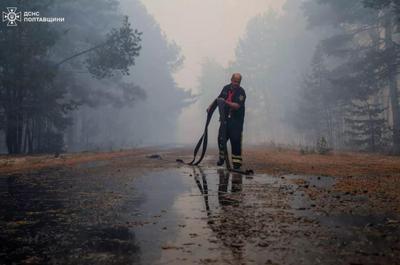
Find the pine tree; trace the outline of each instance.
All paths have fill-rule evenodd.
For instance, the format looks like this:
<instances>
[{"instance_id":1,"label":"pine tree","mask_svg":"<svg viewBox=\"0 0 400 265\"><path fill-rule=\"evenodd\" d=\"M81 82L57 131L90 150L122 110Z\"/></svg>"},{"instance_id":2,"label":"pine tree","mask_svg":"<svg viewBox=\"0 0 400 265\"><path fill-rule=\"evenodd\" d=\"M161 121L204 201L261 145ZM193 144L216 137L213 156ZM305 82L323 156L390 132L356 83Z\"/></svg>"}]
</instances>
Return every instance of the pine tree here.
<instances>
[{"instance_id":1,"label":"pine tree","mask_svg":"<svg viewBox=\"0 0 400 265\"><path fill-rule=\"evenodd\" d=\"M392 144L394 153L400 153L400 112L397 79L398 57L400 46L394 41L393 33L397 31L395 16L396 15L394 1L384 1L392 4L386 5L381 0L379 5L369 5L378 9L366 8L372 1L350 1L340 0L336 1L320 0L318 2L310 1L306 3L306 11L311 26L317 26L336 29L337 33L321 42L326 55L336 60L329 77L339 97L338 102L348 106L350 111L361 112L352 104L359 101L371 103L369 99L378 97L377 95L388 95L390 106L380 104L379 108L371 107L373 109L390 112L391 120L386 120L386 124L392 125ZM317 4L323 6L327 11L324 17L314 11ZM354 133L358 131L363 138L363 130L350 130ZM361 117L354 117L356 121ZM371 130L365 127L366 131ZM365 122L363 126L368 126Z\"/></svg>"},{"instance_id":2,"label":"pine tree","mask_svg":"<svg viewBox=\"0 0 400 265\"><path fill-rule=\"evenodd\" d=\"M387 145L388 127L383 115L384 110L380 104L372 103L366 101L357 103L353 102L347 113L349 115L345 118L346 128L346 134L348 137L347 143L352 147L359 150L370 151L375 152L384 150Z\"/></svg>"},{"instance_id":3,"label":"pine tree","mask_svg":"<svg viewBox=\"0 0 400 265\"><path fill-rule=\"evenodd\" d=\"M73 77L63 65L78 57L88 58L86 66L95 78L103 78L113 76L114 73L127 74L128 68L134 64L134 58L138 56L140 37L140 33L131 29L129 22L125 19L121 28L112 30L101 43L76 53L79 48L75 46L75 52L62 60L55 54L56 48L66 31L49 23L21 23L16 27L7 27L5 22L0 24L0 110L4 115L4 126L7 148L10 154L45 152L59 152L64 149L64 131L70 123L70 119L67 114L78 106L78 100L71 96L71 90ZM51 0L25 1L23 6L17 5L19 1L8 0L2 2L0 6L20 6L21 10L39 10L44 13L48 12L61 3ZM75 8L81 8L76 3Z\"/></svg>"},{"instance_id":4,"label":"pine tree","mask_svg":"<svg viewBox=\"0 0 400 265\"><path fill-rule=\"evenodd\" d=\"M302 87L298 103L297 118L294 122L297 129L305 135L306 143L309 144L313 144L323 137L331 147L340 145L339 138L342 130L342 126L340 118L340 114L342 113L341 104L338 103L338 96L335 88L330 79L331 72L327 69L324 58L325 56L321 46L318 46L314 54L311 65L311 73L305 76L302 82L301 87Z\"/></svg>"}]
</instances>

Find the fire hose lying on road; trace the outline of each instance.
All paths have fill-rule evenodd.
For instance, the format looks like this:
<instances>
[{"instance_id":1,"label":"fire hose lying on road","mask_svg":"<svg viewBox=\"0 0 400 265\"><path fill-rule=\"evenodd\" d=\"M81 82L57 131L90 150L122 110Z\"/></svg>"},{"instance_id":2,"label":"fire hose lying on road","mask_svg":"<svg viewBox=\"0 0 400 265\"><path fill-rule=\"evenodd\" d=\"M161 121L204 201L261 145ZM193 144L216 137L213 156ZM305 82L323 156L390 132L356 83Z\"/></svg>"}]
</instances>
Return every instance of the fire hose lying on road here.
<instances>
[{"instance_id":1,"label":"fire hose lying on road","mask_svg":"<svg viewBox=\"0 0 400 265\"><path fill-rule=\"evenodd\" d=\"M225 111L225 102L217 100L211 106L207 113L207 117L205 126L203 134L200 138L194 150L193 159L189 163L185 163L182 159L177 159L176 162L184 163L190 165L199 165L203 159L205 155L207 149L208 137L208 127L215 109L218 107L221 120L221 135L218 137L222 137L223 149L225 161L226 169L229 171L247 175L255 174L253 170L249 169L243 171L234 169L231 166L227 149L227 121ZM197 154L200 149L202 146L202 151L199 159L196 161Z\"/></svg>"}]
</instances>

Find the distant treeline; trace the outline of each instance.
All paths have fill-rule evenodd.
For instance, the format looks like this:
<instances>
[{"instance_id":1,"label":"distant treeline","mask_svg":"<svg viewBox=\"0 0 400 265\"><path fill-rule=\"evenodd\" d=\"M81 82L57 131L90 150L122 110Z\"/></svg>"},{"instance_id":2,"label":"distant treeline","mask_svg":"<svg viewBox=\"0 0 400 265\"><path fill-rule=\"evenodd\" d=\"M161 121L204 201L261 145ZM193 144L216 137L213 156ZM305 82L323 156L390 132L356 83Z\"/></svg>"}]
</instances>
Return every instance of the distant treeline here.
<instances>
[{"instance_id":1,"label":"distant treeline","mask_svg":"<svg viewBox=\"0 0 400 265\"><path fill-rule=\"evenodd\" d=\"M223 83L220 76L233 71L243 72L243 84L248 94L244 140L250 142L274 142L298 145L316 146L322 139L330 148L400 153L400 120L398 78L400 42L399 34L400 2L392 0L306 0L287 0L280 15L270 11L254 18L248 24L245 35L238 43L236 51L236 59L226 68L220 67L216 62L209 60L204 63L200 83L204 94L213 94L212 88Z\"/></svg>"},{"instance_id":2,"label":"distant treeline","mask_svg":"<svg viewBox=\"0 0 400 265\"><path fill-rule=\"evenodd\" d=\"M398 81L400 42L399 36L400 2L393 0L359 0L355 1L337 0L333 1L323 0L305 2L304 8L310 29L317 27L330 32L329 36L325 37L317 46L312 60L310 72L304 78L301 93L301 103L298 110L297 128L312 139L324 137L333 146L341 148L347 148L370 151L381 151L400 154L400 115Z\"/></svg>"}]
</instances>

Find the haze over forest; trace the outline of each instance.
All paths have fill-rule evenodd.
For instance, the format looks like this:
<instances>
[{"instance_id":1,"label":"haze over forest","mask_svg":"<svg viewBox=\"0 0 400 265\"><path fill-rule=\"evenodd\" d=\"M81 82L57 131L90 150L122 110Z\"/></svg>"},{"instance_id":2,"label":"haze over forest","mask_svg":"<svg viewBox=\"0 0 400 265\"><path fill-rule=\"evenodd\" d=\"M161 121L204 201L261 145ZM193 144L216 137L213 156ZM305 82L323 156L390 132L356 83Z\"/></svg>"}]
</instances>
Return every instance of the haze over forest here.
<instances>
[{"instance_id":1,"label":"haze over forest","mask_svg":"<svg viewBox=\"0 0 400 265\"><path fill-rule=\"evenodd\" d=\"M229 80L232 72L240 72L243 76L242 86L247 92L244 145L265 143L313 147L323 140L329 148L400 154L400 118L398 82L399 21L400 7L397 1L392 0L287 0L278 1L256 0L251 2L228 0L216 1L96 0L40 0L30 1L2 0L0 9L7 12L7 7L16 7L20 11L38 10L41 16L66 18L63 23L37 23L17 22L18 26L8 26L6 22L0 22L0 152L9 154L66 152L89 150L116 150L141 146L158 145L194 144L201 135L207 107ZM209 143L216 146L218 118L214 116Z\"/></svg>"}]
</instances>

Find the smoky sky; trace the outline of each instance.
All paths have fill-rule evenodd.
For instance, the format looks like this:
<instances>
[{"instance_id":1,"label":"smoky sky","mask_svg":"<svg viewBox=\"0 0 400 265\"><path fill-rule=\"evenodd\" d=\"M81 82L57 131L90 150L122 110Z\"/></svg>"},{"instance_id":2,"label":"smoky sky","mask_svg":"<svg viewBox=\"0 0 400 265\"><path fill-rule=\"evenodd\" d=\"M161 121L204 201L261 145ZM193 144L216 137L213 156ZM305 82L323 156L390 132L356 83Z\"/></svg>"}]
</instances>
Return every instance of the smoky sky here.
<instances>
[{"instance_id":1,"label":"smoky sky","mask_svg":"<svg viewBox=\"0 0 400 265\"><path fill-rule=\"evenodd\" d=\"M248 21L253 17L272 9L279 11L285 0L253 0L249 1L233 0L141 0L146 7L149 13L152 14L169 40L174 41L180 46L185 57L185 61L182 69L175 74L175 80L180 87L186 90L193 90L196 94L198 82L197 80L201 70L201 62L205 57L214 59L219 63L224 66L234 59L234 54L235 48L239 39L244 33Z\"/></svg>"},{"instance_id":2,"label":"smoky sky","mask_svg":"<svg viewBox=\"0 0 400 265\"><path fill-rule=\"evenodd\" d=\"M286 0L254 0L250 1L232 0L205 0L201 1L195 0L141 0L147 10L155 19L168 40L175 43L181 48L181 52L185 59L182 68L173 75L177 86L186 91L191 91L198 99L202 96L199 81L204 60L209 59L213 60L225 67L235 60L235 50L240 39L245 33L248 22L256 16L272 10L279 13ZM196 103L183 109L179 118L176 138L178 142L191 144L200 132L203 124L205 110ZM217 96L221 87L215 87L215 96ZM230 79L225 76L226 82ZM215 138L212 132L211 139Z\"/></svg>"}]
</instances>

